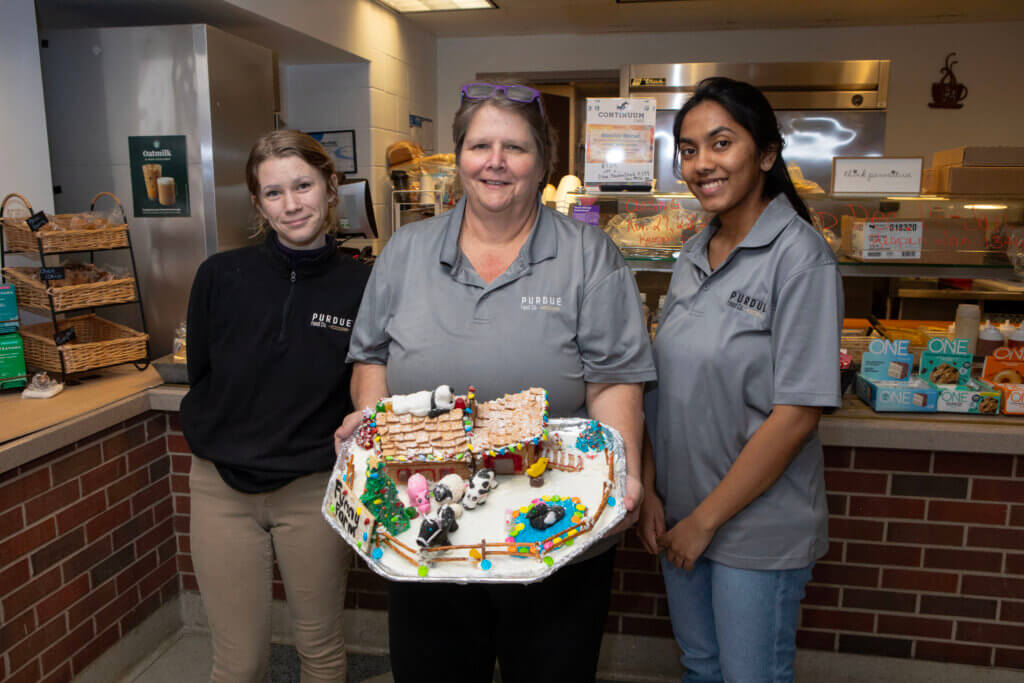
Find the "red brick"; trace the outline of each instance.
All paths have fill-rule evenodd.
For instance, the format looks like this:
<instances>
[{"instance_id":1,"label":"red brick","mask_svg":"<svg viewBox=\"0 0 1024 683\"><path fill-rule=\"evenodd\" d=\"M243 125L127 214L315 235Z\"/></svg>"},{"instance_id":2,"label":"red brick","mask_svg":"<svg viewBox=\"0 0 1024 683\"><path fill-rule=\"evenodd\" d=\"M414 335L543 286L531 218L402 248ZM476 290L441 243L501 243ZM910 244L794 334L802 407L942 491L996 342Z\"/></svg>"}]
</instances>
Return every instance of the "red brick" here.
<instances>
[{"instance_id":1,"label":"red brick","mask_svg":"<svg viewBox=\"0 0 1024 683\"><path fill-rule=\"evenodd\" d=\"M821 586L814 584L807 584L805 587L805 596L801 605L836 606L839 604L839 589L831 586Z\"/></svg>"},{"instance_id":2,"label":"red brick","mask_svg":"<svg viewBox=\"0 0 1024 683\"><path fill-rule=\"evenodd\" d=\"M881 497L851 496L850 503L850 516L859 516L893 518L908 518L923 519L925 510L925 500L905 498Z\"/></svg>"},{"instance_id":3,"label":"red brick","mask_svg":"<svg viewBox=\"0 0 1024 683\"><path fill-rule=\"evenodd\" d=\"M126 523L114 530L112 535L113 547L115 550L135 540L153 525L153 515L149 509L144 512L134 517Z\"/></svg>"},{"instance_id":4,"label":"red brick","mask_svg":"<svg viewBox=\"0 0 1024 683\"><path fill-rule=\"evenodd\" d=\"M139 492L132 497L132 508L136 513L149 507L170 496L170 491L169 478L163 477Z\"/></svg>"},{"instance_id":5,"label":"red brick","mask_svg":"<svg viewBox=\"0 0 1024 683\"><path fill-rule=\"evenodd\" d=\"M43 521L18 533L0 544L0 556L8 561L27 555L56 537L56 526L55 521L51 518Z\"/></svg>"},{"instance_id":6,"label":"red brick","mask_svg":"<svg viewBox=\"0 0 1024 683\"><path fill-rule=\"evenodd\" d=\"M854 469L868 469L890 471L929 472L931 457L928 451L900 451L885 449L857 448L854 455Z\"/></svg>"},{"instance_id":7,"label":"red brick","mask_svg":"<svg viewBox=\"0 0 1024 683\"><path fill-rule=\"evenodd\" d=\"M87 571L111 554L112 548L110 536L105 536L70 558L62 564L63 577L66 583L80 574Z\"/></svg>"},{"instance_id":8,"label":"red brick","mask_svg":"<svg viewBox=\"0 0 1024 683\"><path fill-rule=\"evenodd\" d=\"M958 576L954 574L904 569L884 569L881 583L884 588L934 592L955 593L957 588Z\"/></svg>"},{"instance_id":9,"label":"red brick","mask_svg":"<svg viewBox=\"0 0 1024 683\"><path fill-rule=\"evenodd\" d=\"M884 522L840 517L831 517L828 522L829 537L839 539L872 540L880 541L883 537Z\"/></svg>"},{"instance_id":10,"label":"red brick","mask_svg":"<svg viewBox=\"0 0 1024 683\"><path fill-rule=\"evenodd\" d=\"M162 457L149 464L148 468L150 477L150 481L156 481L169 475L170 471L170 457Z\"/></svg>"},{"instance_id":11,"label":"red brick","mask_svg":"<svg viewBox=\"0 0 1024 683\"><path fill-rule=\"evenodd\" d=\"M28 524L32 524L39 520L52 514L72 504L79 499L79 484L77 480L73 480L50 490L43 494L25 503L26 520Z\"/></svg>"},{"instance_id":12,"label":"red brick","mask_svg":"<svg viewBox=\"0 0 1024 683\"><path fill-rule=\"evenodd\" d=\"M1024 602L1019 602L1004 600L1001 601L1000 618L1001 621L1007 621L1024 622Z\"/></svg>"},{"instance_id":13,"label":"red brick","mask_svg":"<svg viewBox=\"0 0 1024 683\"><path fill-rule=\"evenodd\" d=\"M70 661L65 663L41 680L40 683L70 683L73 677Z\"/></svg>"},{"instance_id":14,"label":"red brick","mask_svg":"<svg viewBox=\"0 0 1024 683\"><path fill-rule=\"evenodd\" d=\"M43 671L48 672L69 659L76 652L85 646L92 638L94 634L93 623L86 621L42 654L42 661Z\"/></svg>"},{"instance_id":15,"label":"red brick","mask_svg":"<svg viewBox=\"0 0 1024 683\"><path fill-rule=\"evenodd\" d=\"M8 652L10 670L18 670L30 661L37 658L42 650L66 634L67 630L63 619L55 619L39 628L33 633L21 641L19 645Z\"/></svg>"},{"instance_id":16,"label":"red brick","mask_svg":"<svg viewBox=\"0 0 1024 683\"><path fill-rule=\"evenodd\" d=\"M149 476L148 469L143 468L139 470L134 471L107 487L107 493L108 505L112 506L118 502L131 496L146 488L149 484Z\"/></svg>"},{"instance_id":17,"label":"red brick","mask_svg":"<svg viewBox=\"0 0 1024 683\"><path fill-rule=\"evenodd\" d=\"M890 493L895 496L907 496L945 498L963 499L967 498L968 479L963 477L950 477L923 475L907 475L893 474Z\"/></svg>"},{"instance_id":18,"label":"red brick","mask_svg":"<svg viewBox=\"0 0 1024 683\"><path fill-rule=\"evenodd\" d=\"M190 473L191 465L193 456L189 455L171 454L172 472L186 475Z\"/></svg>"},{"instance_id":19,"label":"red brick","mask_svg":"<svg viewBox=\"0 0 1024 683\"><path fill-rule=\"evenodd\" d=\"M74 655L71 661L72 667L76 675L81 673L87 666L116 643L119 639L119 626L115 624L92 640L87 646Z\"/></svg>"},{"instance_id":20,"label":"red brick","mask_svg":"<svg viewBox=\"0 0 1024 683\"><path fill-rule=\"evenodd\" d=\"M168 427L169 431L181 432L182 428L181 429L180 417L179 413L175 412L170 412L166 414L168 421Z\"/></svg>"},{"instance_id":21,"label":"red brick","mask_svg":"<svg viewBox=\"0 0 1024 683\"><path fill-rule=\"evenodd\" d=\"M1007 506L999 504L962 502L930 500L928 510L928 521L960 522L982 524L1004 524L1007 518Z\"/></svg>"},{"instance_id":22,"label":"red brick","mask_svg":"<svg viewBox=\"0 0 1024 683\"><path fill-rule=\"evenodd\" d=\"M850 448L846 447L825 446L823 449L825 468L834 469L840 468L844 469L849 468L852 460L852 452Z\"/></svg>"},{"instance_id":23,"label":"red brick","mask_svg":"<svg viewBox=\"0 0 1024 683\"><path fill-rule=\"evenodd\" d=\"M70 533L58 537L52 542L35 552L31 557L31 561L34 575L38 575L58 563L69 555L78 551L85 545L84 532L80 527Z\"/></svg>"},{"instance_id":24,"label":"red brick","mask_svg":"<svg viewBox=\"0 0 1024 683\"><path fill-rule=\"evenodd\" d=\"M830 492L846 492L882 494L886 493L888 484L888 474L883 474L852 471L825 470L825 476L826 490Z\"/></svg>"},{"instance_id":25,"label":"red brick","mask_svg":"<svg viewBox=\"0 0 1024 683\"><path fill-rule=\"evenodd\" d=\"M124 593L129 587L138 582L157 567L157 552L149 552L119 573L116 578L117 590L119 594Z\"/></svg>"},{"instance_id":26,"label":"red brick","mask_svg":"<svg viewBox=\"0 0 1024 683\"><path fill-rule=\"evenodd\" d=\"M997 601L974 598L934 595L922 595L920 610L921 614L931 614L947 616L954 616L984 619L994 619L996 614Z\"/></svg>"},{"instance_id":27,"label":"red brick","mask_svg":"<svg viewBox=\"0 0 1024 683\"><path fill-rule=\"evenodd\" d=\"M894 565L918 567L921 563L922 549L918 547L880 544L848 543L847 548L846 562L860 564L885 565Z\"/></svg>"},{"instance_id":28,"label":"red brick","mask_svg":"<svg viewBox=\"0 0 1024 683\"><path fill-rule=\"evenodd\" d=\"M129 501L124 501L92 519L86 526L87 539L91 542L113 530L129 520L131 516L131 509Z\"/></svg>"},{"instance_id":29,"label":"red brick","mask_svg":"<svg viewBox=\"0 0 1024 683\"><path fill-rule=\"evenodd\" d=\"M146 428L147 440L151 440L158 436L164 435L167 430L167 423L166 416L162 414L150 419L146 422Z\"/></svg>"},{"instance_id":30,"label":"red brick","mask_svg":"<svg viewBox=\"0 0 1024 683\"><path fill-rule=\"evenodd\" d=\"M24 528L24 516L22 507L14 507L7 512L0 515L0 539L4 539L14 534Z\"/></svg>"},{"instance_id":31,"label":"red brick","mask_svg":"<svg viewBox=\"0 0 1024 683\"><path fill-rule=\"evenodd\" d=\"M825 563L818 562L813 568L813 579L814 583L836 585L877 587L880 569L874 567L867 567Z\"/></svg>"},{"instance_id":32,"label":"red brick","mask_svg":"<svg viewBox=\"0 0 1024 683\"><path fill-rule=\"evenodd\" d=\"M1024 626L1020 626L1005 624L994 624L981 622L959 621L957 625L956 639L962 641L978 642L990 644L998 644L1018 647L1024 644Z\"/></svg>"},{"instance_id":33,"label":"red brick","mask_svg":"<svg viewBox=\"0 0 1024 683\"><path fill-rule=\"evenodd\" d=\"M35 609L39 623L45 623L67 609L73 604L89 593L89 581L88 576L82 575L70 583L64 585L57 591L48 596L37 604Z\"/></svg>"},{"instance_id":34,"label":"red brick","mask_svg":"<svg viewBox=\"0 0 1024 683\"><path fill-rule=\"evenodd\" d=\"M1003 576L964 575L961 589L961 593L971 595L981 595L1005 598L1024 599L1024 579L1011 578Z\"/></svg>"},{"instance_id":35,"label":"red brick","mask_svg":"<svg viewBox=\"0 0 1024 683\"><path fill-rule=\"evenodd\" d=\"M942 548L928 548L925 552L925 559L924 566L928 568L941 569L948 569L966 571L1000 572L1002 568L1002 553Z\"/></svg>"},{"instance_id":36,"label":"red brick","mask_svg":"<svg viewBox=\"0 0 1024 683\"><path fill-rule=\"evenodd\" d=\"M192 452L184 436L173 434L168 434L167 439L167 448L169 452L177 454L191 454Z\"/></svg>"},{"instance_id":37,"label":"red brick","mask_svg":"<svg viewBox=\"0 0 1024 683\"><path fill-rule=\"evenodd\" d=\"M997 476L1010 476L1012 472L1012 458L1005 455L966 453L935 452L935 473L952 474Z\"/></svg>"},{"instance_id":38,"label":"red brick","mask_svg":"<svg viewBox=\"0 0 1024 683\"><path fill-rule=\"evenodd\" d=\"M112 602L99 610L95 614L96 629L102 631L112 624L118 623L127 614L128 614L136 603L138 598L136 590L132 590L119 596Z\"/></svg>"},{"instance_id":39,"label":"red brick","mask_svg":"<svg viewBox=\"0 0 1024 683\"><path fill-rule=\"evenodd\" d=\"M0 596L4 596L23 585L30 578L29 558L25 558L5 569L0 572Z\"/></svg>"},{"instance_id":40,"label":"red brick","mask_svg":"<svg viewBox=\"0 0 1024 683\"><path fill-rule=\"evenodd\" d=\"M158 562L163 563L176 556L177 552L176 547L176 539L173 536L162 543L158 548Z\"/></svg>"},{"instance_id":41,"label":"red brick","mask_svg":"<svg viewBox=\"0 0 1024 683\"><path fill-rule=\"evenodd\" d=\"M143 443L146 437L144 425L137 425L108 438L102 443L104 460L108 460L113 457L121 454Z\"/></svg>"},{"instance_id":42,"label":"red brick","mask_svg":"<svg viewBox=\"0 0 1024 683\"><path fill-rule=\"evenodd\" d=\"M56 514L58 533L63 534L93 518L107 509L105 491L97 491L87 497L83 498L73 507Z\"/></svg>"},{"instance_id":43,"label":"red brick","mask_svg":"<svg viewBox=\"0 0 1024 683\"><path fill-rule=\"evenodd\" d=\"M999 648L996 648L994 662L996 667L1002 667L1024 669L1024 650L1015 649L1011 650Z\"/></svg>"},{"instance_id":44,"label":"red brick","mask_svg":"<svg viewBox=\"0 0 1024 683\"><path fill-rule=\"evenodd\" d=\"M1024 574L1024 554L1016 554L1008 553L1006 559L1006 573L1017 574Z\"/></svg>"},{"instance_id":45,"label":"red brick","mask_svg":"<svg viewBox=\"0 0 1024 683\"><path fill-rule=\"evenodd\" d=\"M904 635L937 639L951 639L954 621L950 620L887 614L879 614L878 621L878 633Z\"/></svg>"},{"instance_id":46,"label":"red brick","mask_svg":"<svg viewBox=\"0 0 1024 683\"><path fill-rule=\"evenodd\" d=\"M809 631L800 629L797 633L796 642L797 647L801 649L812 649L834 651L836 637L835 633L816 631Z\"/></svg>"},{"instance_id":47,"label":"red brick","mask_svg":"<svg viewBox=\"0 0 1024 683\"><path fill-rule=\"evenodd\" d=\"M4 683L39 683L41 678L40 669L40 663L37 658L21 670L16 672L8 678L4 678Z\"/></svg>"},{"instance_id":48,"label":"red brick","mask_svg":"<svg viewBox=\"0 0 1024 683\"><path fill-rule=\"evenodd\" d=\"M184 494L189 493L190 489L189 484L189 477L186 475L173 474L170 476L171 490L175 493Z\"/></svg>"},{"instance_id":49,"label":"red brick","mask_svg":"<svg viewBox=\"0 0 1024 683\"><path fill-rule=\"evenodd\" d=\"M1024 547L1024 529L969 527L967 537L967 545L975 547L987 547L1002 548L1010 550L1019 550Z\"/></svg>"},{"instance_id":50,"label":"red brick","mask_svg":"<svg viewBox=\"0 0 1024 683\"><path fill-rule=\"evenodd\" d=\"M175 537L178 543L178 552L188 554L190 553L190 537L186 535L179 535Z\"/></svg>"},{"instance_id":51,"label":"red brick","mask_svg":"<svg viewBox=\"0 0 1024 683\"><path fill-rule=\"evenodd\" d=\"M846 653L908 658L911 656L912 640L850 634L839 634L839 642L838 651Z\"/></svg>"},{"instance_id":52,"label":"red brick","mask_svg":"<svg viewBox=\"0 0 1024 683\"><path fill-rule=\"evenodd\" d=\"M647 593L662 594L665 590L664 582L661 575L652 573L623 572L623 584L624 592L631 593Z\"/></svg>"},{"instance_id":53,"label":"red brick","mask_svg":"<svg viewBox=\"0 0 1024 683\"><path fill-rule=\"evenodd\" d=\"M191 557L190 555L178 555L176 558L179 572L184 573L194 573L194 570Z\"/></svg>"},{"instance_id":54,"label":"red brick","mask_svg":"<svg viewBox=\"0 0 1024 683\"><path fill-rule=\"evenodd\" d=\"M804 608L801 613L801 627L806 628L832 630L874 632L874 614L869 612L860 612L831 609L825 610L809 608Z\"/></svg>"},{"instance_id":55,"label":"red brick","mask_svg":"<svg viewBox=\"0 0 1024 683\"><path fill-rule=\"evenodd\" d=\"M987 666L991 663L992 648L980 646L946 642L938 642L921 640L916 643L915 658L934 661L982 666Z\"/></svg>"},{"instance_id":56,"label":"red brick","mask_svg":"<svg viewBox=\"0 0 1024 683\"><path fill-rule=\"evenodd\" d=\"M1024 481L1016 481L993 479L976 479L972 482L971 499L976 500L1001 501L1020 503L1024 503Z\"/></svg>"},{"instance_id":57,"label":"red brick","mask_svg":"<svg viewBox=\"0 0 1024 683\"><path fill-rule=\"evenodd\" d=\"M847 515L847 495L826 494L826 498L828 513L831 515Z\"/></svg>"},{"instance_id":58,"label":"red brick","mask_svg":"<svg viewBox=\"0 0 1024 683\"><path fill-rule=\"evenodd\" d=\"M175 575L160 588L160 598L161 604L165 604L171 600L175 596L179 594L180 590L180 584L179 577L176 572ZM365 596L370 594L361 594Z\"/></svg>"},{"instance_id":59,"label":"red brick","mask_svg":"<svg viewBox=\"0 0 1024 683\"><path fill-rule=\"evenodd\" d=\"M833 541L830 542L826 553L819 561L830 562L843 562L843 543Z\"/></svg>"},{"instance_id":60,"label":"red brick","mask_svg":"<svg viewBox=\"0 0 1024 683\"><path fill-rule=\"evenodd\" d=\"M25 476L15 479L10 483L0 487L0 511L3 511L45 492L50 486L50 472L48 468L43 468Z\"/></svg>"},{"instance_id":61,"label":"red brick","mask_svg":"<svg viewBox=\"0 0 1024 683\"><path fill-rule=\"evenodd\" d=\"M143 555L156 548L167 539L173 537L173 520L166 519L159 523L136 540L136 551L139 556Z\"/></svg>"},{"instance_id":62,"label":"red brick","mask_svg":"<svg viewBox=\"0 0 1024 683\"><path fill-rule=\"evenodd\" d=\"M111 577L116 575L123 569L132 564L135 559L135 555L133 547L129 545L116 552L112 555L102 561L90 570L90 577L94 586L101 584ZM120 592L121 586L118 586Z\"/></svg>"},{"instance_id":63,"label":"red brick","mask_svg":"<svg viewBox=\"0 0 1024 683\"><path fill-rule=\"evenodd\" d=\"M52 465L53 483L57 485L76 478L102 463L101 449L99 445L94 446L77 451L70 456Z\"/></svg>"},{"instance_id":64,"label":"red brick","mask_svg":"<svg viewBox=\"0 0 1024 683\"><path fill-rule=\"evenodd\" d=\"M149 464L167 453L165 443L163 439L159 439L145 444L134 449L127 454L128 462L128 468L130 472Z\"/></svg>"},{"instance_id":65,"label":"red brick","mask_svg":"<svg viewBox=\"0 0 1024 683\"><path fill-rule=\"evenodd\" d=\"M126 462L124 458L118 458L105 464L86 473L81 477L82 495L85 496L103 488L120 478L126 474Z\"/></svg>"},{"instance_id":66,"label":"red brick","mask_svg":"<svg viewBox=\"0 0 1024 683\"><path fill-rule=\"evenodd\" d=\"M670 620L666 619L623 616L621 619L621 633L628 635L635 635L666 638L672 638L673 636Z\"/></svg>"},{"instance_id":67,"label":"red brick","mask_svg":"<svg viewBox=\"0 0 1024 683\"><path fill-rule=\"evenodd\" d=\"M166 497L162 499L153 507L154 516L155 520L170 519L175 513L170 495Z\"/></svg>"},{"instance_id":68,"label":"red brick","mask_svg":"<svg viewBox=\"0 0 1024 683\"><path fill-rule=\"evenodd\" d=\"M917 596L912 593L849 588L843 589L843 597L842 601L843 607L885 611L891 611L914 612L916 608Z\"/></svg>"},{"instance_id":69,"label":"red brick","mask_svg":"<svg viewBox=\"0 0 1024 683\"><path fill-rule=\"evenodd\" d=\"M115 581L110 580L93 590L83 599L71 606L68 611L69 627L74 628L84 620L89 619L99 610L114 600L117 595Z\"/></svg>"},{"instance_id":70,"label":"red brick","mask_svg":"<svg viewBox=\"0 0 1024 683\"><path fill-rule=\"evenodd\" d=\"M649 571L653 572L657 570L657 558L644 551L628 550L620 549L616 552L615 559L615 566L620 569L627 570L632 570Z\"/></svg>"},{"instance_id":71,"label":"red brick","mask_svg":"<svg viewBox=\"0 0 1024 683\"><path fill-rule=\"evenodd\" d=\"M159 595L155 593L144 599L136 607L128 612L120 622L122 637L123 637L140 624L160 607Z\"/></svg>"},{"instance_id":72,"label":"red brick","mask_svg":"<svg viewBox=\"0 0 1024 683\"><path fill-rule=\"evenodd\" d=\"M1024 526L1024 505L1015 505L1011 507L1010 524L1016 526Z\"/></svg>"},{"instance_id":73,"label":"red brick","mask_svg":"<svg viewBox=\"0 0 1024 683\"><path fill-rule=\"evenodd\" d=\"M655 599L650 596L646 596L616 593L612 593L610 600L610 611L618 613L627 613L645 615L649 616L654 614L654 609Z\"/></svg>"},{"instance_id":74,"label":"red brick","mask_svg":"<svg viewBox=\"0 0 1024 683\"><path fill-rule=\"evenodd\" d=\"M190 531L190 524L188 516L180 515L174 515L173 520L173 525L175 533L188 534Z\"/></svg>"},{"instance_id":75,"label":"red brick","mask_svg":"<svg viewBox=\"0 0 1024 683\"><path fill-rule=\"evenodd\" d=\"M963 546L964 527L957 525L926 524L903 522L888 522L886 541L891 542L933 545Z\"/></svg>"},{"instance_id":76,"label":"red brick","mask_svg":"<svg viewBox=\"0 0 1024 683\"><path fill-rule=\"evenodd\" d=\"M16 617L0 624L0 652L4 652L11 648L34 631L36 627L36 619L33 611L29 610L24 612Z\"/></svg>"},{"instance_id":77,"label":"red brick","mask_svg":"<svg viewBox=\"0 0 1024 683\"><path fill-rule=\"evenodd\" d=\"M181 574L182 584L183 590L199 593L198 584L195 575L191 572L186 574ZM371 595L369 594L361 594L364 595Z\"/></svg>"}]
</instances>

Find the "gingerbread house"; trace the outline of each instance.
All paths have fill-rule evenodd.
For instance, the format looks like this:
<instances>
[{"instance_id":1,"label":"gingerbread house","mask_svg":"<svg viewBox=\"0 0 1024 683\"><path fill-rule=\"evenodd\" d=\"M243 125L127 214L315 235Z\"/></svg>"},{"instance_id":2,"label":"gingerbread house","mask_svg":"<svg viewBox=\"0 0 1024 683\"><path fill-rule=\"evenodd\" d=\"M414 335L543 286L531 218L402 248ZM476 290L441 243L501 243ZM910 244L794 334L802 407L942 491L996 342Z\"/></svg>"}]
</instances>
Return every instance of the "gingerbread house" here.
<instances>
[{"instance_id":1,"label":"gingerbread house","mask_svg":"<svg viewBox=\"0 0 1024 683\"><path fill-rule=\"evenodd\" d=\"M509 394L494 400L477 404L473 419L473 427L470 438L478 466L494 469L497 474L518 474L534 463L539 456L543 441L547 438L548 404L546 390L539 388L533 388L513 394Z\"/></svg>"},{"instance_id":2,"label":"gingerbread house","mask_svg":"<svg viewBox=\"0 0 1024 683\"><path fill-rule=\"evenodd\" d=\"M468 433L471 423L463 408L455 408L434 417L427 416L421 417L407 413L399 414L386 409L375 414L376 432L375 449L384 463L387 474L397 483L404 484L413 473L420 473L429 480L436 481L447 474L454 473L463 478L469 478L474 473Z\"/></svg>"}]
</instances>

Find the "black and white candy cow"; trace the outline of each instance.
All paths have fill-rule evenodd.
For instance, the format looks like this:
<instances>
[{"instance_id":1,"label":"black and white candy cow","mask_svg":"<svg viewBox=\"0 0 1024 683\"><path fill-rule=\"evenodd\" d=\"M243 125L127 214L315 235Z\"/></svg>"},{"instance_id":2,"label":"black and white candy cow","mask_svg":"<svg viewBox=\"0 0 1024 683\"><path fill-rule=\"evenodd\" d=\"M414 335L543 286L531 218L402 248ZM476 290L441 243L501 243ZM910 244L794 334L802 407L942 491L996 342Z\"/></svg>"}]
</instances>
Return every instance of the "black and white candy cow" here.
<instances>
[{"instance_id":1,"label":"black and white candy cow","mask_svg":"<svg viewBox=\"0 0 1024 683\"><path fill-rule=\"evenodd\" d=\"M463 498L462 504L465 509L472 509L479 505L483 505L486 501L490 491L498 486L498 482L493 469L488 468L477 471L469 481L466 487Z\"/></svg>"},{"instance_id":2,"label":"black and white candy cow","mask_svg":"<svg viewBox=\"0 0 1024 683\"><path fill-rule=\"evenodd\" d=\"M458 515L451 505L441 505L436 512L424 517L416 540L417 545L422 548L427 548L450 545L449 534L457 531L458 527L456 519Z\"/></svg>"},{"instance_id":3,"label":"black and white candy cow","mask_svg":"<svg viewBox=\"0 0 1024 683\"><path fill-rule=\"evenodd\" d=\"M456 474L452 473L444 476L433 487L431 491L434 501L439 505L449 504L454 505L458 505L463 499L466 488L466 484L464 480ZM458 506L460 513L462 506Z\"/></svg>"}]
</instances>

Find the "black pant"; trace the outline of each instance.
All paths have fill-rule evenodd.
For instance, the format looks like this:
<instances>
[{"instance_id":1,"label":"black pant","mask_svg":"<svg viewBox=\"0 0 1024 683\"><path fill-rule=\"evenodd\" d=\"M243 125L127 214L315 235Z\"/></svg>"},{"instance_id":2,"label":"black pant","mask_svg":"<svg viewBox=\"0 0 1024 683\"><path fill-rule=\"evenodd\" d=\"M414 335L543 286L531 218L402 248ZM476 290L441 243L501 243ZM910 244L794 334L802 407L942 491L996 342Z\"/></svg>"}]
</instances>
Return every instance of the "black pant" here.
<instances>
[{"instance_id":1,"label":"black pant","mask_svg":"<svg viewBox=\"0 0 1024 683\"><path fill-rule=\"evenodd\" d=\"M469 585L391 582L389 598L389 633L392 670L395 683L424 683L431 680L452 683L483 683L492 681L495 658L500 664L502 683L590 683L594 680L609 605L615 548L598 556L563 568L542 582L527 585L507 584L481 584Z\"/></svg>"}]
</instances>

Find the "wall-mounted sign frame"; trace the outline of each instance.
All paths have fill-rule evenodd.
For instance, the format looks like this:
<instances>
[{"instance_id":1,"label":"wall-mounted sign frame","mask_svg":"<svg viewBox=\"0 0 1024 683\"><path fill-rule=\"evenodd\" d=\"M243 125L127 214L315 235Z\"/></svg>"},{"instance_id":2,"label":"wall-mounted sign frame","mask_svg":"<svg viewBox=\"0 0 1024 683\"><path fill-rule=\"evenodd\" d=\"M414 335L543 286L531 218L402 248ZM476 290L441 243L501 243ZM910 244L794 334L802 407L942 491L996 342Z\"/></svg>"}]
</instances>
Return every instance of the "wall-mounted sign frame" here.
<instances>
[{"instance_id":1,"label":"wall-mounted sign frame","mask_svg":"<svg viewBox=\"0 0 1024 683\"><path fill-rule=\"evenodd\" d=\"M150 218L190 217L188 174L187 143L185 135L153 135L149 136L129 136L129 165L133 198L134 216Z\"/></svg>"},{"instance_id":2,"label":"wall-mounted sign frame","mask_svg":"<svg viewBox=\"0 0 1024 683\"><path fill-rule=\"evenodd\" d=\"M654 140L656 117L656 101L652 98L586 98L585 157L584 184L589 187L600 187L604 189L650 189L654 174Z\"/></svg>"},{"instance_id":3,"label":"wall-mounted sign frame","mask_svg":"<svg viewBox=\"0 0 1024 683\"><path fill-rule=\"evenodd\" d=\"M351 175L357 173L357 157L355 131L350 129L342 130L311 132L306 133L321 143L331 158L336 172Z\"/></svg>"},{"instance_id":4,"label":"wall-mounted sign frame","mask_svg":"<svg viewBox=\"0 0 1024 683\"><path fill-rule=\"evenodd\" d=\"M923 169L923 157L841 157L833 157L831 190L832 194L878 195L905 194L915 195L921 193Z\"/></svg>"}]
</instances>

